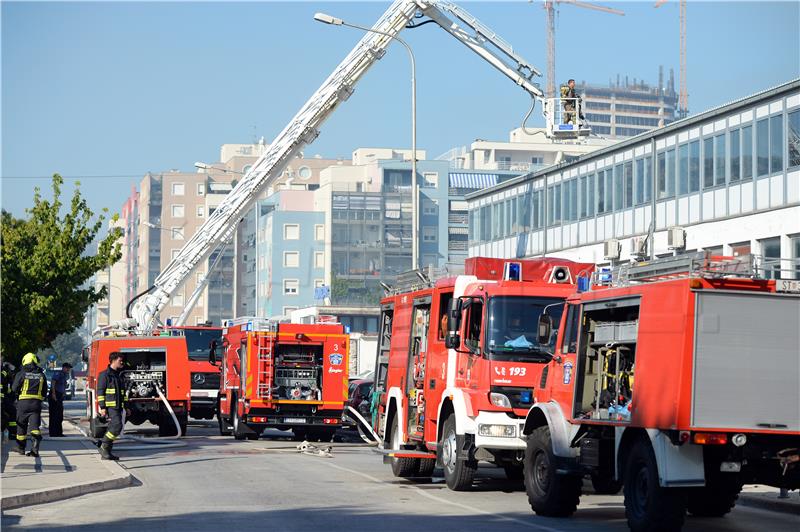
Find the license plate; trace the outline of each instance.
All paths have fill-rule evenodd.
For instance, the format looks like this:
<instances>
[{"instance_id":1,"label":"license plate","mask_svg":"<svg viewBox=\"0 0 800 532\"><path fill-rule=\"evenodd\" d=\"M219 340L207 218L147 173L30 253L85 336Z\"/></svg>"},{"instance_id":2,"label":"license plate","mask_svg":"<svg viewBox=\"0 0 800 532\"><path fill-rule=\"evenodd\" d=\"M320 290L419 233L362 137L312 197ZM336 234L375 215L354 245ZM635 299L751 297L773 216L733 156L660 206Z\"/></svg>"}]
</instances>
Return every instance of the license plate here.
<instances>
[{"instance_id":1,"label":"license plate","mask_svg":"<svg viewBox=\"0 0 800 532\"><path fill-rule=\"evenodd\" d=\"M776 280L776 291L779 292L800 293L800 280Z\"/></svg>"},{"instance_id":2,"label":"license plate","mask_svg":"<svg viewBox=\"0 0 800 532\"><path fill-rule=\"evenodd\" d=\"M307 420L304 418L284 418L284 423L291 424L305 424Z\"/></svg>"}]
</instances>

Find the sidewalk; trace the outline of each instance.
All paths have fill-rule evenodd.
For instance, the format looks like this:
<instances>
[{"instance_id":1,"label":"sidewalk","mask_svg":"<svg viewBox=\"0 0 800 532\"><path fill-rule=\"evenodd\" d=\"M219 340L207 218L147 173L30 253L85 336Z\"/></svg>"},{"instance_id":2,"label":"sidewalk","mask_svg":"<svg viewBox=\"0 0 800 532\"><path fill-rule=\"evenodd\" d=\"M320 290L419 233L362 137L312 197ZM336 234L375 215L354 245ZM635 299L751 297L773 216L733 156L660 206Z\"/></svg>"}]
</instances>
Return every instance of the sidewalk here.
<instances>
[{"instance_id":1,"label":"sidewalk","mask_svg":"<svg viewBox=\"0 0 800 532\"><path fill-rule=\"evenodd\" d=\"M743 488L737 501L737 505L761 508L762 509L800 515L800 491L794 490L789 492L789 497L785 499L778 499L779 489L770 486L756 485L748 485Z\"/></svg>"},{"instance_id":2,"label":"sidewalk","mask_svg":"<svg viewBox=\"0 0 800 532\"><path fill-rule=\"evenodd\" d=\"M10 451L12 445L16 445L14 441L3 441L2 446L2 510L55 501L90 493L129 486L133 478L125 469L113 462L101 461L96 447L90 441L76 441L69 438L83 436L73 424L65 420L63 424L64 435L68 438L47 440L42 441L39 458L22 456ZM46 410L42 417L46 424Z\"/></svg>"}]
</instances>

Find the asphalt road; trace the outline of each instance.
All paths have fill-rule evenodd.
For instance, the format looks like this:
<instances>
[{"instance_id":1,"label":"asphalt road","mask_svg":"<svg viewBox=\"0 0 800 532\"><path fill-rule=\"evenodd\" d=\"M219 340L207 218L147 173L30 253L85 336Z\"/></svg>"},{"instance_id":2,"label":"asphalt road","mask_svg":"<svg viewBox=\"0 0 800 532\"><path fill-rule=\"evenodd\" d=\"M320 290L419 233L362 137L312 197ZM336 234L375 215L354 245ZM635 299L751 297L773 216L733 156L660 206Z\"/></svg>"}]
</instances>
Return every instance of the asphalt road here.
<instances>
[{"instance_id":1,"label":"asphalt road","mask_svg":"<svg viewBox=\"0 0 800 532\"><path fill-rule=\"evenodd\" d=\"M3 513L2 528L10 530L92 530L126 531L167 530L215 531L219 530L332 531L406 531L412 527L424 530L517 530L551 531L564 530L627 531L622 496L595 496L588 486L577 513L570 519L541 518L530 511L522 485L506 480L502 470L491 467L481 468L474 491L457 493L448 490L440 476L424 483L394 478L379 456L364 445L353 442L335 442L332 459L298 454L287 432L269 431L258 441L242 442L219 436L215 422L191 422L185 447L142 451L120 451L122 463L138 480L136 486ZM685 531L797 530L797 516L741 507L722 519L687 518ZM72 401L68 413L77 416L84 412L81 402ZM152 435L156 428L143 426L139 432Z\"/></svg>"}]
</instances>

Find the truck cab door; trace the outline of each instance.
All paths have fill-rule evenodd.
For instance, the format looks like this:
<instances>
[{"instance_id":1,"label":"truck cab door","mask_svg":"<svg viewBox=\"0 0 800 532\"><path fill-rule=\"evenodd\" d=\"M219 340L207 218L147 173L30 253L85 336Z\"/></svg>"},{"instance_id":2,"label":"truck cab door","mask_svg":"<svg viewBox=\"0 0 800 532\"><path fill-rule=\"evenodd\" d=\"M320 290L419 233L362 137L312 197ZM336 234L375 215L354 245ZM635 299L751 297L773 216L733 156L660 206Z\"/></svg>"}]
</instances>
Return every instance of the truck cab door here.
<instances>
[{"instance_id":1,"label":"truck cab door","mask_svg":"<svg viewBox=\"0 0 800 532\"><path fill-rule=\"evenodd\" d=\"M479 298L468 298L468 303L462 314L462 327L461 336L464 340L462 349L457 351L457 371L455 381L457 387L469 388L479 380L479 366L482 356L482 345L484 314L484 307L483 300Z\"/></svg>"}]
</instances>

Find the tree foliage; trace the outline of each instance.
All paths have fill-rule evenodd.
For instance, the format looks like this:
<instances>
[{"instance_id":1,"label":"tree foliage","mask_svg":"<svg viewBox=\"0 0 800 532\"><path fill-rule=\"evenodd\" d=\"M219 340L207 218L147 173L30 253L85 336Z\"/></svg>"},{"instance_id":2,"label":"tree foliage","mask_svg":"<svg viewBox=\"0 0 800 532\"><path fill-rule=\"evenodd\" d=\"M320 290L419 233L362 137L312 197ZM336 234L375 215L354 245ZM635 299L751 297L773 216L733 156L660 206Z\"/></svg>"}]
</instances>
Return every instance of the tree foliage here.
<instances>
[{"instance_id":1,"label":"tree foliage","mask_svg":"<svg viewBox=\"0 0 800 532\"><path fill-rule=\"evenodd\" d=\"M121 229L114 228L98 242L96 254L91 254L88 249L106 222L105 213L96 218L76 187L66 212L62 213L61 190L63 178L56 173L52 178L53 201L42 198L40 188L35 189L33 207L26 209L27 219L17 219L6 211L2 211L2 239L0 246L2 269L2 333L1 337L3 357L17 363L24 353L48 347L60 334L71 332L83 322L84 316L90 306L106 297L106 287L96 291L88 282L95 273L110 266L121 257L120 245L117 241L122 235Z\"/></svg>"}]
</instances>

